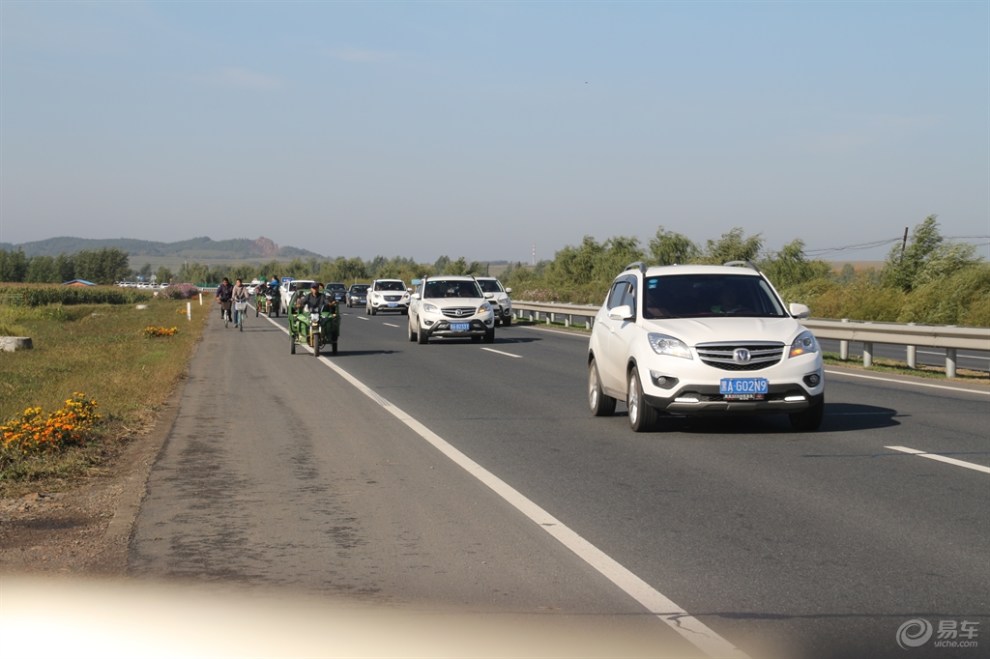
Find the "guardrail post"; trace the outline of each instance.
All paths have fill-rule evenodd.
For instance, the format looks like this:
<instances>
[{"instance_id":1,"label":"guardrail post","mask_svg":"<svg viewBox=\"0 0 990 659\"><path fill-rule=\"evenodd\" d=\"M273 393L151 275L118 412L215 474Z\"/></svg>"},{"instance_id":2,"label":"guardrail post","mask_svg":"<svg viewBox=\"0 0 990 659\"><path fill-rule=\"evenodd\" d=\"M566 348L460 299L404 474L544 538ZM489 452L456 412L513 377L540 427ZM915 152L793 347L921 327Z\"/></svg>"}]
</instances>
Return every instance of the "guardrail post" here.
<instances>
[{"instance_id":1,"label":"guardrail post","mask_svg":"<svg viewBox=\"0 0 990 659\"><path fill-rule=\"evenodd\" d=\"M569 328L571 324L572 318L571 314L566 314L565 317L564 324L565 328Z\"/></svg>"},{"instance_id":2,"label":"guardrail post","mask_svg":"<svg viewBox=\"0 0 990 659\"><path fill-rule=\"evenodd\" d=\"M911 369L915 369L917 364L917 347L913 345L908 345L906 348L906 354L907 366ZM915 323L908 323L908 326L915 326Z\"/></svg>"},{"instance_id":3,"label":"guardrail post","mask_svg":"<svg viewBox=\"0 0 990 659\"><path fill-rule=\"evenodd\" d=\"M873 342L863 342L863 366L867 368L872 367L873 351Z\"/></svg>"},{"instance_id":4,"label":"guardrail post","mask_svg":"<svg viewBox=\"0 0 990 659\"><path fill-rule=\"evenodd\" d=\"M548 312L546 316L546 324L549 325L553 323L555 316L554 312Z\"/></svg>"},{"instance_id":5,"label":"guardrail post","mask_svg":"<svg viewBox=\"0 0 990 659\"><path fill-rule=\"evenodd\" d=\"M840 340L839 347L840 355L840 359L844 361L848 360L849 354L849 340ZM848 323L850 319L845 318L841 319L841 323Z\"/></svg>"},{"instance_id":6,"label":"guardrail post","mask_svg":"<svg viewBox=\"0 0 990 659\"><path fill-rule=\"evenodd\" d=\"M957 361L957 349L953 348L946 348L946 360L945 364L946 376L948 378L952 378L956 377Z\"/></svg>"}]
</instances>

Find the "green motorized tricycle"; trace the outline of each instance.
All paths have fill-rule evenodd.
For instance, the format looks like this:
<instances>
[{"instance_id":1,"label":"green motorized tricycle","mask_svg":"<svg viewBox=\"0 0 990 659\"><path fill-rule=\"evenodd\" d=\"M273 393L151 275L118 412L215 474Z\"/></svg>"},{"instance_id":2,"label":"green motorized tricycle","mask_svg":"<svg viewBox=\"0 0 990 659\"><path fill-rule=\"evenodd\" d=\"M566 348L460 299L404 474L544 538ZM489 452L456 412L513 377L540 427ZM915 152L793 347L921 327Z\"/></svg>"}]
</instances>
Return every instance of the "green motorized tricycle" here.
<instances>
[{"instance_id":1,"label":"green motorized tricycle","mask_svg":"<svg viewBox=\"0 0 990 659\"><path fill-rule=\"evenodd\" d=\"M323 346L330 344L332 354L337 354L340 328L340 315L335 301L321 296L322 303L320 309L311 309L308 304L298 308L297 302L308 297L310 291L304 290L293 291L288 304L288 313L291 354L295 354L297 344L308 345L313 351L314 356L319 356Z\"/></svg>"}]
</instances>

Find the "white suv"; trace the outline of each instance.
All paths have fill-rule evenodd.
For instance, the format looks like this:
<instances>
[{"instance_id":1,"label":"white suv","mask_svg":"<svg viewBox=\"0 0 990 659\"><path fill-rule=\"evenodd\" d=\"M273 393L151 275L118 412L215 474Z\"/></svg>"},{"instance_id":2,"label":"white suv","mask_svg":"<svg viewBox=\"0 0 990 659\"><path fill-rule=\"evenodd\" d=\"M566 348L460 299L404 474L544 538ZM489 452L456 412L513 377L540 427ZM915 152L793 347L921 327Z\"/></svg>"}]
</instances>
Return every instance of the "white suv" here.
<instances>
[{"instance_id":1,"label":"white suv","mask_svg":"<svg viewBox=\"0 0 990 659\"><path fill-rule=\"evenodd\" d=\"M404 315L408 312L410 296L405 284L401 279L375 279L367 291L366 306L366 314L375 315L379 312L392 311L399 312Z\"/></svg>"},{"instance_id":2,"label":"white suv","mask_svg":"<svg viewBox=\"0 0 990 659\"><path fill-rule=\"evenodd\" d=\"M285 279L280 286L280 298L279 302L280 312L283 315L287 315L289 302L292 295L295 291L302 290L308 291L314 282L312 279Z\"/></svg>"},{"instance_id":3,"label":"white suv","mask_svg":"<svg viewBox=\"0 0 990 659\"><path fill-rule=\"evenodd\" d=\"M493 277L476 277L477 280L485 296L492 305L495 316L496 322L504 326L510 325L512 320L512 310L510 297L511 288L505 288L497 278Z\"/></svg>"},{"instance_id":4,"label":"white suv","mask_svg":"<svg viewBox=\"0 0 990 659\"><path fill-rule=\"evenodd\" d=\"M470 337L472 341L494 342L495 320L491 305L486 299L477 281L472 276L431 276L417 282L411 298L408 323L408 339L423 344L427 343L431 337Z\"/></svg>"},{"instance_id":5,"label":"white suv","mask_svg":"<svg viewBox=\"0 0 990 659\"><path fill-rule=\"evenodd\" d=\"M638 432L653 428L661 414L685 415L788 414L793 429L814 431L821 423L824 407L824 372L820 348L813 334L796 320L810 315L807 306L793 303L786 310L776 290L760 272L748 264L734 263L723 266L647 266L632 264L615 279L594 323L588 351L588 402L594 416L613 415L618 398L626 402L631 429Z\"/></svg>"}]
</instances>

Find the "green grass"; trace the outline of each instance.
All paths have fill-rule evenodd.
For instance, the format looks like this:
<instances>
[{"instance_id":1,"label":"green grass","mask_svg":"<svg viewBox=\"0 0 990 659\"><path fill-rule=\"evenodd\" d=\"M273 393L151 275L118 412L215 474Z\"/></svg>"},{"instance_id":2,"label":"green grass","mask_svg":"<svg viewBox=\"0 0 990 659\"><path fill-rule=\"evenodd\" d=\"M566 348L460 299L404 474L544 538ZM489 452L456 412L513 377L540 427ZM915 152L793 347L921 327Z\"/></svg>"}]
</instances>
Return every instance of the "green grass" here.
<instances>
[{"instance_id":1,"label":"green grass","mask_svg":"<svg viewBox=\"0 0 990 659\"><path fill-rule=\"evenodd\" d=\"M145 430L183 377L212 307L192 300L192 320L187 319L185 301L152 299L140 306L136 304L91 304L26 307L0 305L0 328L16 328L16 335L31 337L34 349L0 353L0 421L6 422L19 417L27 407L40 406L46 416L62 406L76 391L97 402L103 419L89 444L54 453L0 461L0 495L10 495L44 480L44 486L54 490L60 483L107 463L120 448ZM178 333L170 337L147 337L144 330L148 327L178 327Z\"/></svg>"}]
</instances>

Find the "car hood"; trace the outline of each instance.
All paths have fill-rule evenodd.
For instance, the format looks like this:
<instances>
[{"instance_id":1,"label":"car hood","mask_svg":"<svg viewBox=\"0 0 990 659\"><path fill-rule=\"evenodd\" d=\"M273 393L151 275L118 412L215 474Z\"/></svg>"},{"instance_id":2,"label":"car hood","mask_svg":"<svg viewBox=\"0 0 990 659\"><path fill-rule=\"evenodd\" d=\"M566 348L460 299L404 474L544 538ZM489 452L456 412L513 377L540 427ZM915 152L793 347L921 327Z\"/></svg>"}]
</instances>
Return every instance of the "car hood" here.
<instances>
[{"instance_id":1,"label":"car hood","mask_svg":"<svg viewBox=\"0 0 990 659\"><path fill-rule=\"evenodd\" d=\"M735 318L709 318L694 318L651 320L644 320L644 326L649 330L671 335L691 346L709 342L768 341L790 344L805 328L792 318L751 318L747 317Z\"/></svg>"},{"instance_id":2,"label":"car hood","mask_svg":"<svg viewBox=\"0 0 990 659\"><path fill-rule=\"evenodd\" d=\"M484 298L423 298L423 302L432 304L440 308L473 307L478 307L483 304L490 302Z\"/></svg>"}]
</instances>

